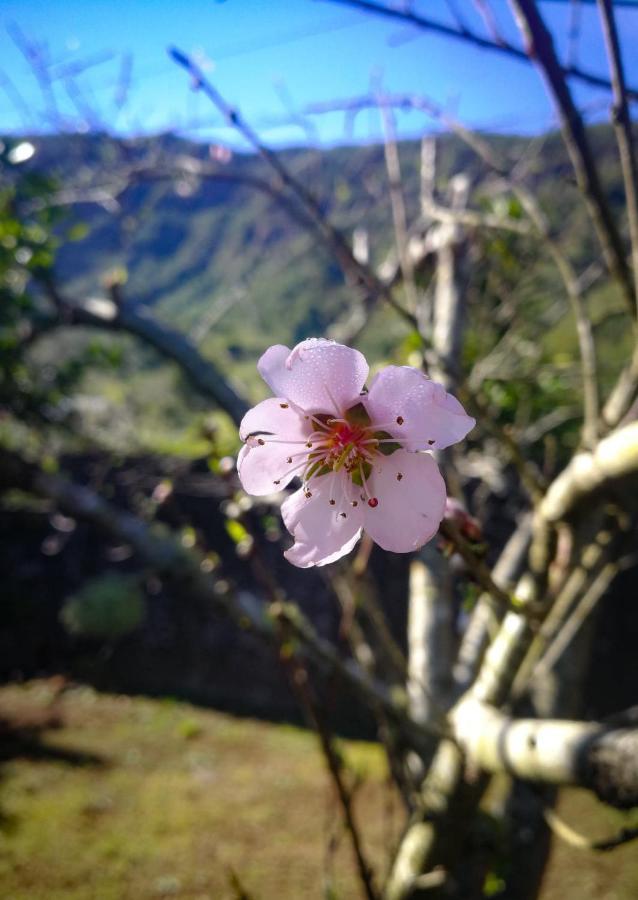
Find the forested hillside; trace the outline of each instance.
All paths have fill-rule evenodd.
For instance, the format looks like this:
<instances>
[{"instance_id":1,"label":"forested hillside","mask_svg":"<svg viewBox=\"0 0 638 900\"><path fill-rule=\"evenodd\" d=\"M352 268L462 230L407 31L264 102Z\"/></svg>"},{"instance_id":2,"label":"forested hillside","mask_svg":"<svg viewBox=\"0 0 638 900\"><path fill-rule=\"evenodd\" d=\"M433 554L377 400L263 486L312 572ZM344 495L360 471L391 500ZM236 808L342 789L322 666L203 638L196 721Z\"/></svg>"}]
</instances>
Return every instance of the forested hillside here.
<instances>
[{"instance_id":1,"label":"forested hillside","mask_svg":"<svg viewBox=\"0 0 638 900\"><path fill-rule=\"evenodd\" d=\"M59 207L61 243L55 259L56 279L70 301L107 296L108 285L118 281L129 303L150 308L156 316L184 332L249 395L261 395L253 361L270 343L293 343L307 336L326 334L348 309L353 297L331 255L300 221L300 210L283 201L265 163L257 157L166 136L160 139L123 141L93 134L30 138L36 153L20 169L42 173ZM193 411L201 417L209 411L185 389L177 373L150 350L124 337L96 338L115 352L115 365L91 375L83 385L84 394L100 393L113 406L128 442L133 432L140 447L202 450L193 428ZM283 153L282 162L317 196L328 219L350 239L357 230L375 267L392 265L394 238L383 147L339 147L327 152L296 150ZM522 317L535 324L561 288L558 274L532 234L474 228L471 233L471 277L465 280L471 324L465 352L474 360L495 326L493 310L514 304ZM535 139L485 136L493 151L537 192L568 256L578 268L597 255L560 138L554 134ZM444 134L436 139L436 198L445 204L452 177L463 173L469 180L471 209L522 219L517 201L503 195L498 179L459 137ZM605 385L615 373L617 353L606 355L605 346L616 349L624 333L615 313L622 303L614 294L602 296L595 286L589 294L603 352L600 375ZM378 308L358 340L363 349L379 357L410 347L410 330L386 308ZM400 144L402 188L413 237L423 236L431 220L420 215L420 143ZM551 316L538 333L550 359L567 367L577 347L566 306L563 316ZM621 180L610 129L598 127L590 135L613 203L621 204ZM73 332L40 341L37 352L43 363L86 345L87 335ZM416 277L426 287L433 270L426 258ZM108 428L107 444L116 441L117 429ZM559 387L568 389L571 375ZM189 436L181 433L189 421Z\"/></svg>"}]
</instances>

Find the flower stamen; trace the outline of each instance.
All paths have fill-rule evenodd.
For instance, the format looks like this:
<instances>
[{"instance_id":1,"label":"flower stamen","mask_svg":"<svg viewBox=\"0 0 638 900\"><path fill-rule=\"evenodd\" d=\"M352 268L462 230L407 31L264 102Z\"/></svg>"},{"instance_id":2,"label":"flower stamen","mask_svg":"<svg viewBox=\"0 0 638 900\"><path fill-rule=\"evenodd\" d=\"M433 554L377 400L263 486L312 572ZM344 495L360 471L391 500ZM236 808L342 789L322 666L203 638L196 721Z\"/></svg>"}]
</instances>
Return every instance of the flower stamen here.
<instances>
[{"instance_id":1,"label":"flower stamen","mask_svg":"<svg viewBox=\"0 0 638 900\"><path fill-rule=\"evenodd\" d=\"M359 472L361 480L362 485L365 495L362 499L367 499L368 506L375 509L379 502L377 498L372 496L371 495L368 489L367 482L363 470L361 463L359 461Z\"/></svg>"}]
</instances>

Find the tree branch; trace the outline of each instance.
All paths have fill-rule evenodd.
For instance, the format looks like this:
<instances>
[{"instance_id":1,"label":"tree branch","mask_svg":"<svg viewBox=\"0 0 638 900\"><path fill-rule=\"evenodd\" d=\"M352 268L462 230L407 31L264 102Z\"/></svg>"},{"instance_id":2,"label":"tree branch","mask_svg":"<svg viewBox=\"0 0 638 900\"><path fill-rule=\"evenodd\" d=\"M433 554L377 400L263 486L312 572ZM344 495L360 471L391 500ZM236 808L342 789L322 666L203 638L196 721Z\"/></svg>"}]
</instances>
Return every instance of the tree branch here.
<instances>
[{"instance_id":1,"label":"tree branch","mask_svg":"<svg viewBox=\"0 0 638 900\"><path fill-rule=\"evenodd\" d=\"M360 882L367 900L380 900L375 885L374 872L368 861L363 848L362 837L354 814L353 794L346 784L343 769L343 763L335 744L331 731L309 683L308 671L301 660L293 655L285 662L290 674L289 680L302 705L306 710L312 726L317 734L328 772L332 780L341 808L344 823L350 838Z\"/></svg>"},{"instance_id":2,"label":"tree branch","mask_svg":"<svg viewBox=\"0 0 638 900\"><path fill-rule=\"evenodd\" d=\"M503 604L495 604L490 591L485 591L479 598L462 638L453 672L456 693L457 697L469 689L479 670L486 651L492 638L499 626L507 607ZM493 569L492 576L494 583L504 590L512 590L521 573L528 553L532 527L531 514L527 513L521 516L517 527L510 537Z\"/></svg>"},{"instance_id":3,"label":"tree branch","mask_svg":"<svg viewBox=\"0 0 638 900\"><path fill-rule=\"evenodd\" d=\"M347 280L364 292L364 301L368 307L379 299L387 303L412 327L416 327L414 316L397 303L391 292L368 267L360 263L354 256L345 236L328 221L315 197L302 183L298 181L282 163L277 154L263 144L256 132L244 121L238 110L230 106L218 91L206 78L200 67L186 54L176 48L170 48L169 54L173 60L187 71L193 80L194 87L202 91L222 114L229 124L241 134L280 178L282 183L301 204L311 219L317 232L334 254Z\"/></svg>"},{"instance_id":4,"label":"tree branch","mask_svg":"<svg viewBox=\"0 0 638 900\"><path fill-rule=\"evenodd\" d=\"M544 817L548 825L554 834L570 846L588 851L601 852L607 852L634 840L638 839L638 828L624 828L611 837L603 839L590 839L578 832L560 818L552 808L545 808Z\"/></svg>"},{"instance_id":5,"label":"tree branch","mask_svg":"<svg viewBox=\"0 0 638 900\"><path fill-rule=\"evenodd\" d=\"M134 305L126 301L117 287L112 288L114 299L99 298L87 300L83 303L72 303L61 296L51 280L46 286L58 314L51 326L86 326L109 330L127 332L139 338L151 346L161 354L177 363L186 376L198 391L211 399L239 425L249 407L247 401L234 389L212 361L204 359L195 346L187 337L156 319L147 307Z\"/></svg>"},{"instance_id":6,"label":"tree branch","mask_svg":"<svg viewBox=\"0 0 638 900\"><path fill-rule=\"evenodd\" d=\"M573 166L579 188L582 192L610 273L618 283L632 316L636 317L636 307L632 280L627 264L622 240L611 213L599 176L598 171L581 115L576 107L554 48L553 40L533 0L510 0L516 18L527 43L530 57L537 60L555 100L560 117L565 144Z\"/></svg>"},{"instance_id":7,"label":"tree branch","mask_svg":"<svg viewBox=\"0 0 638 900\"><path fill-rule=\"evenodd\" d=\"M586 445L590 446L595 440L598 432L599 400L596 355L591 323L585 307L584 298L586 287L577 276L571 263L551 233L546 217L534 195L510 175L509 171L501 162L485 139L471 131L445 112L440 105L425 97L400 94L386 95L386 104L399 107L419 110L443 123L474 151L518 199L536 231L546 246L563 282L566 294L575 318L582 369L584 406L584 437ZM312 104L306 111L310 113L324 113L336 108L356 110L371 106L374 102L371 97L364 96L335 103ZM625 379L606 415L611 422L618 408L625 410L627 392L632 388L625 385ZM480 224L486 227L502 227L514 231L511 220L494 217L495 221L482 215ZM436 207L430 211L438 219L441 215L441 209ZM638 356L635 371L638 382ZM431 198L426 198L426 204L432 205ZM613 421L617 424L619 417Z\"/></svg>"},{"instance_id":8,"label":"tree branch","mask_svg":"<svg viewBox=\"0 0 638 900\"><path fill-rule=\"evenodd\" d=\"M612 80L614 103L612 109L612 119L617 140L625 190L630 239L632 251L635 301L638 309L638 170L630 115L627 97L627 90L614 12L611 0L598 0L608 54Z\"/></svg>"},{"instance_id":9,"label":"tree branch","mask_svg":"<svg viewBox=\"0 0 638 900\"><path fill-rule=\"evenodd\" d=\"M631 359L620 375L603 408L602 419L604 426L608 429L615 428L630 412L638 397L638 342L636 342Z\"/></svg>"},{"instance_id":10,"label":"tree branch","mask_svg":"<svg viewBox=\"0 0 638 900\"><path fill-rule=\"evenodd\" d=\"M58 475L49 474L10 451L0 448L0 491L18 488L50 500L67 515L87 522L130 546L144 562L162 577L170 578L188 600L203 606L221 608L243 627L249 626L257 635L269 642L277 641L275 625L281 624L292 632L300 643L300 652L314 663L320 672L340 678L361 700L372 708L380 708L405 737L417 748L430 737L431 730L441 735L442 729L416 722L406 713L406 698L399 699L383 684L370 676L354 660L341 657L329 641L319 636L296 604L286 601L280 590L280 600L267 604L260 604L244 593L233 594L224 581L217 585L215 577L205 572L201 565L203 560L195 550L184 548L180 540L164 526L148 524L136 517L113 506L87 487L73 483Z\"/></svg>"},{"instance_id":11,"label":"tree branch","mask_svg":"<svg viewBox=\"0 0 638 900\"><path fill-rule=\"evenodd\" d=\"M520 48L504 40L500 35L498 39L489 39L465 27L454 28L445 24L412 12L409 8L391 7L369 0L331 0L335 2L415 26L420 29L469 43L484 49L500 53L524 62L529 62L528 54ZM610 89L611 83L604 78L574 65L560 67L564 77L571 77L595 87ZM628 96L633 100L638 99L638 89L628 88Z\"/></svg>"},{"instance_id":12,"label":"tree branch","mask_svg":"<svg viewBox=\"0 0 638 900\"><path fill-rule=\"evenodd\" d=\"M592 452L583 452L576 454L568 465L554 481L548 490L539 508L539 514L550 524L568 518L582 502L591 500L596 493L611 487L614 483L627 476L634 475L638 472L638 422L633 422L603 439Z\"/></svg>"},{"instance_id":13,"label":"tree branch","mask_svg":"<svg viewBox=\"0 0 638 900\"><path fill-rule=\"evenodd\" d=\"M408 245L408 229L406 208L403 193L401 169L397 144L396 131L393 110L385 101L385 94L379 93L376 98L382 121L384 140L383 144L395 238L396 250L401 272L406 301L411 312L417 312L418 298L413 262Z\"/></svg>"},{"instance_id":14,"label":"tree branch","mask_svg":"<svg viewBox=\"0 0 638 900\"><path fill-rule=\"evenodd\" d=\"M450 716L455 735L471 764L491 773L508 773L520 779L560 785L578 785L594 791L601 800L620 809L638 805L638 728L617 729L603 724L560 720L512 719L487 704L468 698L460 702Z\"/></svg>"}]
</instances>

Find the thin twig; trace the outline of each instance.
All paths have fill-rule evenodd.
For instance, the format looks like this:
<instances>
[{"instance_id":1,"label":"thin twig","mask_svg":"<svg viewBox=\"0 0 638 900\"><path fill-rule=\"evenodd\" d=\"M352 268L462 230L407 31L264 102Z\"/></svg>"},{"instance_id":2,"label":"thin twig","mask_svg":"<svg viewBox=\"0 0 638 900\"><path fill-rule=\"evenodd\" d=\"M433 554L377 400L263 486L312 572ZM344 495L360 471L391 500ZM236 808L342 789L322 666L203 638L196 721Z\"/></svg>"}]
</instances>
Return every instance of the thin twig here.
<instances>
[{"instance_id":1,"label":"thin twig","mask_svg":"<svg viewBox=\"0 0 638 900\"><path fill-rule=\"evenodd\" d=\"M504 39L500 31L492 10L487 0L474 0L474 4L483 19L489 34L495 44L502 46L504 43Z\"/></svg>"},{"instance_id":2,"label":"thin twig","mask_svg":"<svg viewBox=\"0 0 638 900\"><path fill-rule=\"evenodd\" d=\"M520 698L528 690L531 678L538 660L543 654L550 640L560 632L561 626L567 617L578 597L587 592L589 587L606 568L611 558L612 546L612 535L607 527L601 527L588 543L578 549L578 556L575 556L568 576L552 600L551 606L540 628L532 637L514 679L511 691L512 698Z\"/></svg>"},{"instance_id":3,"label":"thin twig","mask_svg":"<svg viewBox=\"0 0 638 900\"><path fill-rule=\"evenodd\" d=\"M372 0L333 0L331 1L413 25L423 30L471 43L481 48L501 53L524 62L530 61L526 51L504 40L490 40L477 33L466 28L462 30L415 13L405 6L387 6ZM574 65L561 67L561 72L565 77L577 79L593 86L610 89L611 85L607 79ZM628 96L633 100L638 99L638 89L628 88Z\"/></svg>"},{"instance_id":4,"label":"thin twig","mask_svg":"<svg viewBox=\"0 0 638 900\"><path fill-rule=\"evenodd\" d=\"M280 178L283 185L297 198L309 215L318 233L333 252L347 279L364 291L367 300L375 301L381 299L389 305L415 329L417 324L413 315L396 302L391 292L370 269L357 261L348 242L342 233L329 223L316 197L282 164L277 154L265 145L256 133L235 108L231 107L205 76L201 68L186 53L172 47L169 51L171 58L188 72L195 88L201 90L223 115L227 122L241 134Z\"/></svg>"},{"instance_id":5,"label":"thin twig","mask_svg":"<svg viewBox=\"0 0 638 900\"><path fill-rule=\"evenodd\" d=\"M598 602L603 596L618 572L618 567L616 563L608 563L600 571L584 593L571 613L547 648L542 657L538 660L531 677L534 678L541 677L550 671L569 646L577 633Z\"/></svg>"},{"instance_id":6,"label":"thin twig","mask_svg":"<svg viewBox=\"0 0 638 900\"><path fill-rule=\"evenodd\" d=\"M502 604L495 604L489 592L483 592L477 602L461 640L453 673L457 698L470 687L479 670L486 651L501 622L506 610ZM492 571L492 577L495 583L504 589L512 590L520 576L528 554L532 528L532 518L529 512L521 516L517 526L504 547Z\"/></svg>"},{"instance_id":7,"label":"thin twig","mask_svg":"<svg viewBox=\"0 0 638 900\"><path fill-rule=\"evenodd\" d=\"M606 430L612 430L629 414L633 406L638 399L638 342L636 342L630 362L624 368L605 403L602 414L602 422Z\"/></svg>"},{"instance_id":8,"label":"thin twig","mask_svg":"<svg viewBox=\"0 0 638 900\"><path fill-rule=\"evenodd\" d=\"M395 236L396 249L401 269L403 285L408 308L414 313L417 309L417 291L412 260L408 248L408 229L406 209L403 195L401 170L396 135L394 116L391 106L385 103L384 93L378 92L377 101L381 117L384 137L384 154L388 178L389 192Z\"/></svg>"},{"instance_id":9,"label":"thin twig","mask_svg":"<svg viewBox=\"0 0 638 900\"><path fill-rule=\"evenodd\" d=\"M554 834L571 846L588 851L607 852L632 841L638 839L638 827L632 828L624 828L611 837L603 839L591 839L586 837L562 820L553 809L548 808L544 809L544 817L548 825Z\"/></svg>"},{"instance_id":10,"label":"thin twig","mask_svg":"<svg viewBox=\"0 0 638 900\"><path fill-rule=\"evenodd\" d=\"M609 207L582 118L575 104L554 47L553 39L542 18L534 0L509 0L527 45L530 58L537 61L544 75L555 101L560 116L564 141L574 169L578 185L583 195L610 273L618 283L632 316L637 314L632 280L628 267L621 237Z\"/></svg>"},{"instance_id":11,"label":"thin twig","mask_svg":"<svg viewBox=\"0 0 638 900\"><path fill-rule=\"evenodd\" d=\"M622 59L613 7L611 0L598 0L609 61L612 81L614 102L612 109L612 118L619 151L625 191L630 238L632 253L635 299L638 311L638 170L630 115L627 97L627 91Z\"/></svg>"},{"instance_id":12,"label":"thin twig","mask_svg":"<svg viewBox=\"0 0 638 900\"><path fill-rule=\"evenodd\" d=\"M45 287L57 313L57 327L80 325L125 332L138 337L164 356L176 362L187 377L199 392L209 397L238 424L249 408L246 400L237 392L212 361L202 357L192 342L180 332L174 330L156 318L148 308L126 302L116 285L112 287L113 301L103 298L88 300L83 303L72 303L62 296L51 279L46 279Z\"/></svg>"},{"instance_id":13,"label":"thin twig","mask_svg":"<svg viewBox=\"0 0 638 900\"><path fill-rule=\"evenodd\" d=\"M372 585L361 577L353 577L352 582L344 575L326 570L325 576L345 615L347 611L350 616L358 614L370 625L378 646L373 658L376 664L383 661L395 680L401 681L405 679L407 667L405 656L390 631L383 612L372 595ZM366 651L371 653L370 645L366 643Z\"/></svg>"},{"instance_id":14,"label":"thin twig","mask_svg":"<svg viewBox=\"0 0 638 900\"><path fill-rule=\"evenodd\" d=\"M205 608L215 607L223 609L243 627L249 627L262 639L272 642L275 637L275 625L284 622L298 638L301 650L324 674L337 676L365 703L380 708L410 742L418 747L434 729L437 734L447 734L447 729L416 723L406 711L405 707L386 686L366 673L354 660L342 657L329 640L320 637L296 604L286 601L280 590L281 599L265 606L252 598L234 593L227 583L206 572L202 566L202 559L195 549L185 549L180 540L167 529L151 525L106 501L89 488L72 482L61 476L47 473L38 466L25 461L20 455L0 448L0 492L18 488L47 499L68 515L87 522L131 546L143 561L161 576L173 579L185 598Z\"/></svg>"},{"instance_id":15,"label":"thin twig","mask_svg":"<svg viewBox=\"0 0 638 900\"><path fill-rule=\"evenodd\" d=\"M564 621L561 627L555 627L553 640L546 648L543 654L536 664L532 677L540 677L550 671L569 646L577 633L616 577L624 570L636 564L636 554L631 554L619 560L614 560L604 565L583 595Z\"/></svg>"},{"instance_id":16,"label":"thin twig","mask_svg":"<svg viewBox=\"0 0 638 900\"><path fill-rule=\"evenodd\" d=\"M290 682L300 702L305 709L317 734L326 765L333 782L339 801L345 826L350 838L360 881L366 897L370 900L380 900L375 886L374 873L365 855L360 831L355 817L351 791L347 788L343 775L343 763L334 745L333 737L316 697L310 686L308 669L298 657L292 656L283 660L290 671Z\"/></svg>"},{"instance_id":17,"label":"thin twig","mask_svg":"<svg viewBox=\"0 0 638 900\"><path fill-rule=\"evenodd\" d=\"M533 194L512 177L486 140L449 115L439 104L427 97L404 94L386 95L386 103L397 107L419 110L440 121L466 143L518 198L532 224L543 241L561 277L576 323L583 383L584 410L583 441L588 446L593 444L598 433L599 396L596 355L592 327L584 302L584 293L588 286L576 274L571 263L552 235L545 215ZM344 101L316 104L307 107L306 112L319 114L336 109L362 109L373 105L375 100L367 95ZM623 401L614 403L614 412L617 407L626 408L623 392Z\"/></svg>"},{"instance_id":18,"label":"thin twig","mask_svg":"<svg viewBox=\"0 0 638 900\"><path fill-rule=\"evenodd\" d=\"M570 0L570 12L568 30L568 49L567 58L570 65L575 65L578 53L578 47L580 34L582 5L580 0Z\"/></svg>"},{"instance_id":19,"label":"thin twig","mask_svg":"<svg viewBox=\"0 0 638 900\"><path fill-rule=\"evenodd\" d=\"M457 525L449 519L443 519L440 528L441 533L453 543L455 549L463 559L468 569L477 582L497 603L505 608L512 607L512 596L496 584L486 564L477 556L469 543L463 538Z\"/></svg>"}]
</instances>

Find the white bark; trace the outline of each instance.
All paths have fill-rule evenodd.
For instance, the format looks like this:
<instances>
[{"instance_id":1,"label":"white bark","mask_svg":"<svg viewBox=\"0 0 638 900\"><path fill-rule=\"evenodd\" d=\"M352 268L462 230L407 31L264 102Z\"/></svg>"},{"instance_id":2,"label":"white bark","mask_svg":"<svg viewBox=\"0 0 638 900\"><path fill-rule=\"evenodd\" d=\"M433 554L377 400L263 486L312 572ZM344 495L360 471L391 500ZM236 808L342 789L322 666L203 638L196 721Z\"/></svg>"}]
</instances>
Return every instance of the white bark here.
<instances>
[{"instance_id":1,"label":"white bark","mask_svg":"<svg viewBox=\"0 0 638 900\"><path fill-rule=\"evenodd\" d=\"M467 696L449 715L454 734L462 748L470 765L491 773L508 773L520 779L556 785L578 785L592 789L606 802L622 807L638 804L638 728L614 728L600 723L545 719L512 719L488 704Z\"/></svg>"},{"instance_id":2,"label":"white bark","mask_svg":"<svg viewBox=\"0 0 638 900\"><path fill-rule=\"evenodd\" d=\"M540 514L547 522L556 522L567 517L578 505L597 491L606 487L609 483L638 471L638 422L634 421L600 441L592 452L577 454L566 468L553 482L540 506Z\"/></svg>"},{"instance_id":3,"label":"white bark","mask_svg":"<svg viewBox=\"0 0 638 900\"><path fill-rule=\"evenodd\" d=\"M445 707L451 684L451 665L453 650L453 614L449 583L450 575L448 562L435 548L428 546L420 556L412 561L410 569L410 597L408 627L409 660L408 665L408 688L409 708L413 718L420 722L428 722L440 707Z\"/></svg>"},{"instance_id":4,"label":"white bark","mask_svg":"<svg viewBox=\"0 0 638 900\"><path fill-rule=\"evenodd\" d=\"M479 598L463 636L454 668L454 681L457 695L461 694L471 686L478 672L489 644L499 628L504 610L495 607L489 594L483 594ZM502 552L492 572L493 581L504 590L511 589L519 576L527 553L531 536L531 517L527 513L521 519Z\"/></svg>"}]
</instances>

